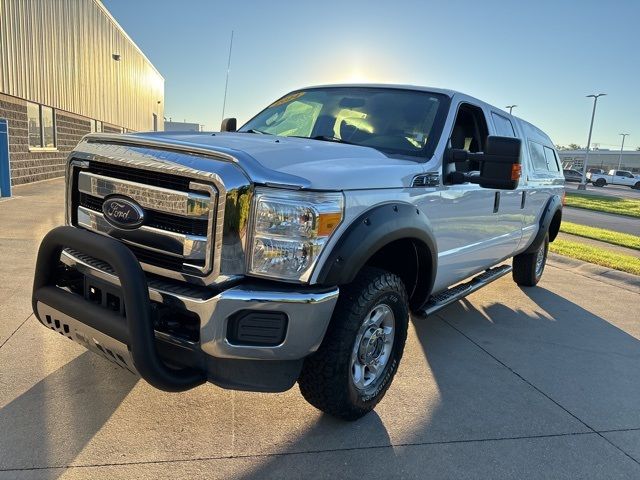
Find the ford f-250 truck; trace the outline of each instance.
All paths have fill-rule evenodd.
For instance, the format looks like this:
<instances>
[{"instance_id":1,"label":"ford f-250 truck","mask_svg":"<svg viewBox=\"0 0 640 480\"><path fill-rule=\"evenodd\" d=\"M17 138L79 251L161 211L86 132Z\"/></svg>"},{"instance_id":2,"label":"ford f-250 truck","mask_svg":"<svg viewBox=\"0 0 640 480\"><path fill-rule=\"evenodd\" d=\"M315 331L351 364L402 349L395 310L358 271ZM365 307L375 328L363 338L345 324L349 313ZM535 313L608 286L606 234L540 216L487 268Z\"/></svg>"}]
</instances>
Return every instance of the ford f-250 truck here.
<instances>
[{"instance_id":1,"label":"ford f-250 truck","mask_svg":"<svg viewBox=\"0 0 640 480\"><path fill-rule=\"evenodd\" d=\"M69 156L66 175L66 224L46 234L39 251L33 290L33 310L41 323L166 391L185 391L208 381L227 388L271 392L285 391L298 382L302 395L318 409L344 419L357 419L372 409L388 390L402 357L410 314L429 315L511 271L516 284L534 287L544 271L549 242L557 236L562 213L563 176L553 144L541 130L486 103L454 91L409 86L346 85L299 89L275 101L236 131L234 119L226 119L219 133L88 134Z\"/></svg>"},{"instance_id":2,"label":"ford f-250 truck","mask_svg":"<svg viewBox=\"0 0 640 480\"><path fill-rule=\"evenodd\" d=\"M615 185L621 185L628 186L634 189L640 189L640 178L634 176L632 172L623 170L618 170L612 169L606 174L601 174L591 173L587 174L588 179L596 186L603 187L608 184Z\"/></svg>"}]
</instances>

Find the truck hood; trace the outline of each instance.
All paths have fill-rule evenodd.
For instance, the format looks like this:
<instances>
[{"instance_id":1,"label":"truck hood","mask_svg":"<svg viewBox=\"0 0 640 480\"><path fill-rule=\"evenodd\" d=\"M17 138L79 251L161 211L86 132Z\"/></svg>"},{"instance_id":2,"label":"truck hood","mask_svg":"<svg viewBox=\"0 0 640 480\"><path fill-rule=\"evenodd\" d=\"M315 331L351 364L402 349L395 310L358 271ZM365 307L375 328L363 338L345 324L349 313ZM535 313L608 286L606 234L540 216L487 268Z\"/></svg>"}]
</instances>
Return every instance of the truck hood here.
<instances>
[{"instance_id":1,"label":"truck hood","mask_svg":"<svg viewBox=\"0 0 640 480\"><path fill-rule=\"evenodd\" d=\"M309 139L245 133L198 133L155 132L122 135L123 141L127 136L178 146L182 149L195 148L199 151L206 150L233 156L252 181L263 184L276 184L281 183L319 190L340 190L403 187L409 185L414 176L422 171L422 164L416 161L390 157L373 148Z\"/></svg>"}]
</instances>

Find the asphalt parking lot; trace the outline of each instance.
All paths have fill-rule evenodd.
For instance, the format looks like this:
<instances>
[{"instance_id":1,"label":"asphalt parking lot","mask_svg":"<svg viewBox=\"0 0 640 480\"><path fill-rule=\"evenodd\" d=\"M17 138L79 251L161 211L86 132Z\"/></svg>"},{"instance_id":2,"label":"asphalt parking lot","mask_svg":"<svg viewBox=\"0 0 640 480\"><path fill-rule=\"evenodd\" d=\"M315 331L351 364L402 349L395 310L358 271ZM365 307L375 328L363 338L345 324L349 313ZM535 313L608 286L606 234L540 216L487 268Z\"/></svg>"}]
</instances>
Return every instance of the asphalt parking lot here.
<instances>
[{"instance_id":1,"label":"asphalt parking lot","mask_svg":"<svg viewBox=\"0 0 640 480\"><path fill-rule=\"evenodd\" d=\"M565 207L563 210L563 221L577 223L583 225L597 227L638 236L640 236L640 221L638 218L584 209Z\"/></svg>"},{"instance_id":2,"label":"asphalt parking lot","mask_svg":"<svg viewBox=\"0 0 640 480\"><path fill-rule=\"evenodd\" d=\"M626 186L618 185L608 185L604 187L597 187L588 183L586 191L577 191L578 183L574 183L566 182L565 188L569 191L575 191L578 193L582 193L605 196L611 196L623 198L640 199L640 190L636 190Z\"/></svg>"},{"instance_id":3,"label":"asphalt parking lot","mask_svg":"<svg viewBox=\"0 0 640 480\"><path fill-rule=\"evenodd\" d=\"M552 260L539 287L520 290L508 276L428 319L413 319L403 361L393 386L375 412L355 423L344 423L323 415L304 402L296 388L279 395L226 391L209 384L179 395L161 392L40 325L30 313L30 288L35 253L41 236L62 220L63 182L58 180L15 188L16 198L0 202L0 250L3 260L0 272L0 423L0 479L157 478L541 478L640 478L640 283L626 282L627 277L574 262Z\"/></svg>"}]
</instances>

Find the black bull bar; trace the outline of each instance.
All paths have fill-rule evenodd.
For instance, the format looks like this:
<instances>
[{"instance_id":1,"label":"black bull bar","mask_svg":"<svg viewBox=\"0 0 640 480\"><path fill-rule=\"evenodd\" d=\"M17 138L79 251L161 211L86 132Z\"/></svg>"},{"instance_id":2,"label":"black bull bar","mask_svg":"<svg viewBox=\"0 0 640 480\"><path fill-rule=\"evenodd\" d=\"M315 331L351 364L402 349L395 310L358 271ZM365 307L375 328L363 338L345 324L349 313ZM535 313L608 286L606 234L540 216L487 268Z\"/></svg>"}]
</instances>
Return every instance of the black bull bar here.
<instances>
[{"instance_id":1,"label":"black bull bar","mask_svg":"<svg viewBox=\"0 0 640 480\"><path fill-rule=\"evenodd\" d=\"M157 350L153 325L147 281L139 262L131 251L117 240L68 226L62 226L54 229L45 236L40 246L37 259L32 296L32 305L34 313L41 323L46 324L40 317L37 308L38 302L45 304L128 346L134 364L141 377L158 389L174 392L188 390L204 382L206 378L205 372L188 367L176 368L167 366L160 357ZM71 293L56 286L55 281L61 253L64 248L71 248L103 261L113 268L121 284L125 315L124 317L90 302L78 295Z\"/></svg>"}]
</instances>

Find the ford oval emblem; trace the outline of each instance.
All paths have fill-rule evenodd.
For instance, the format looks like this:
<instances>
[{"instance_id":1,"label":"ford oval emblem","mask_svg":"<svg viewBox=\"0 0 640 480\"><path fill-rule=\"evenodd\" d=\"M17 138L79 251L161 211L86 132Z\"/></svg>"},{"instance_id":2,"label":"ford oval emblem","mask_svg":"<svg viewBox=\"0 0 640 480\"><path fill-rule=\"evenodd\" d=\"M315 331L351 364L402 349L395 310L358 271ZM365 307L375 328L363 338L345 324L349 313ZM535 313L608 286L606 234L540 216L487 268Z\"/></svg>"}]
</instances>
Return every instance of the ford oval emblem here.
<instances>
[{"instance_id":1,"label":"ford oval emblem","mask_svg":"<svg viewBox=\"0 0 640 480\"><path fill-rule=\"evenodd\" d=\"M144 222L145 212L135 201L126 197L119 197L109 197L103 202L102 209L105 219L112 225L118 228L125 229L134 229L139 227Z\"/></svg>"}]
</instances>

